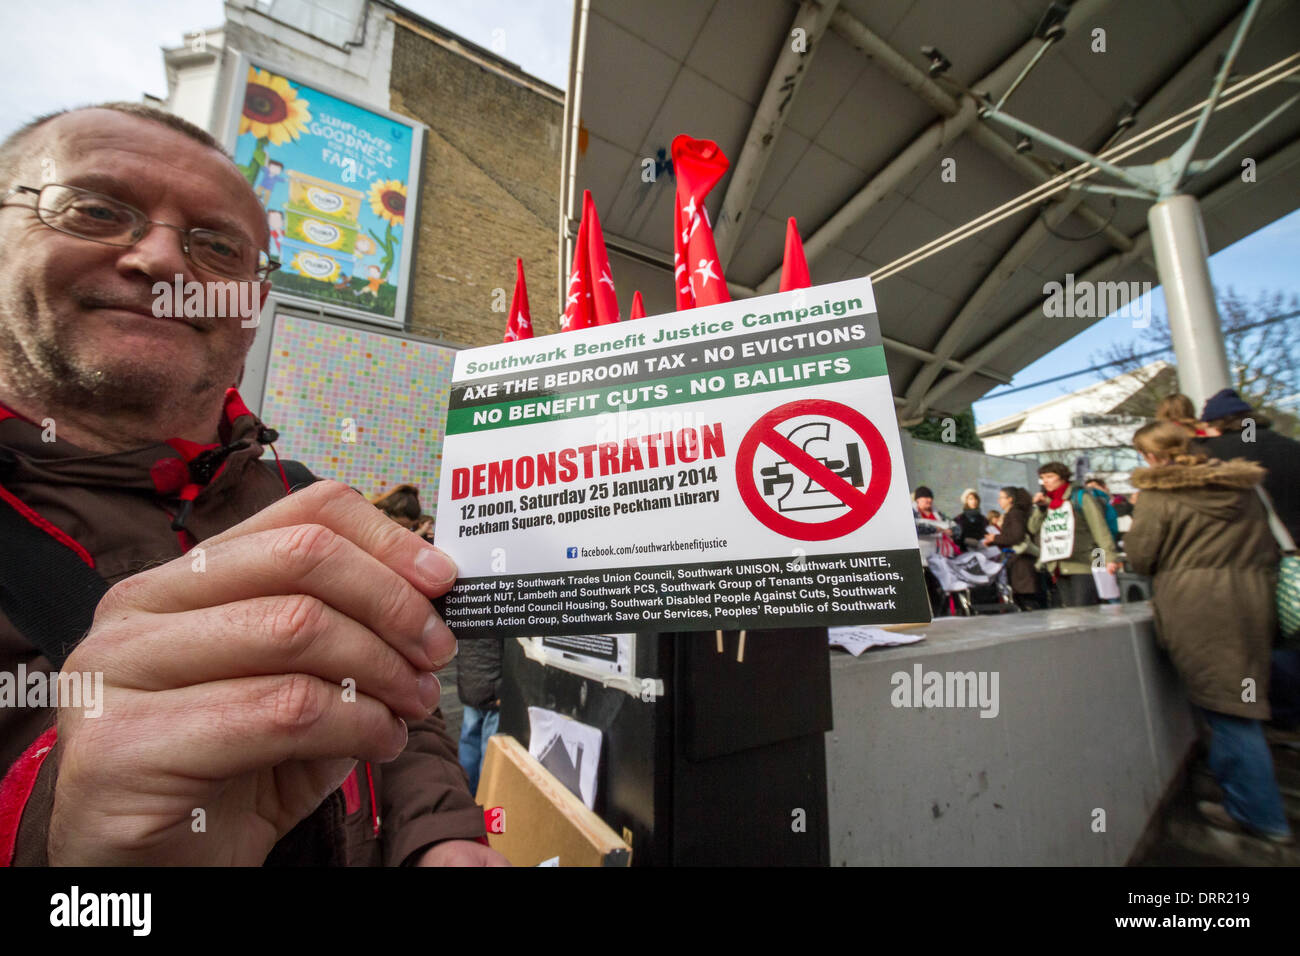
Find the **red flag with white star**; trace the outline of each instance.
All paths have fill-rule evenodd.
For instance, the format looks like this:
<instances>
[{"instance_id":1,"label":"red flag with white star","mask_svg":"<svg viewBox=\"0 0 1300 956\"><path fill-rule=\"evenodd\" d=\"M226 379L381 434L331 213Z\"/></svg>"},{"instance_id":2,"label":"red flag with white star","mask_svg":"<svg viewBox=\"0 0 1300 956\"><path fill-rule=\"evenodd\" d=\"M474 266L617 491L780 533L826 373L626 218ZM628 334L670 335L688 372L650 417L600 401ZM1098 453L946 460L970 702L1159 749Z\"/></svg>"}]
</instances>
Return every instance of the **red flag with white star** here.
<instances>
[{"instance_id":1,"label":"red flag with white star","mask_svg":"<svg viewBox=\"0 0 1300 956\"><path fill-rule=\"evenodd\" d=\"M677 186L674 229L676 303L678 310L731 301L718 258L711 226L703 203L710 191L728 170L729 163L715 142L679 135L673 141L671 151Z\"/></svg>"},{"instance_id":2,"label":"red flag with white star","mask_svg":"<svg viewBox=\"0 0 1300 956\"><path fill-rule=\"evenodd\" d=\"M809 270L794 216L788 219L783 264L779 292L786 292L794 289L809 288L812 284Z\"/></svg>"},{"instance_id":3,"label":"red flag with white star","mask_svg":"<svg viewBox=\"0 0 1300 956\"><path fill-rule=\"evenodd\" d=\"M641 293L635 290L630 312L630 319L644 318L646 314L643 303Z\"/></svg>"},{"instance_id":4,"label":"red flag with white star","mask_svg":"<svg viewBox=\"0 0 1300 956\"><path fill-rule=\"evenodd\" d=\"M573 330L617 322L621 318L608 258L596 209L589 190L584 190L583 212L574 249L573 264L568 283L565 312L561 320L561 330Z\"/></svg>"},{"instance_id":5,"label":"red flag with white star","mask_svg":"<svg viewBox=\"0 0 1300 956\"><path fill-rule=\"evenodd\" d=\"M510 342L534 337L521 258L517 260L517 277L509 313L507 327L503 341Z\"/></svg>"}]
</instances>

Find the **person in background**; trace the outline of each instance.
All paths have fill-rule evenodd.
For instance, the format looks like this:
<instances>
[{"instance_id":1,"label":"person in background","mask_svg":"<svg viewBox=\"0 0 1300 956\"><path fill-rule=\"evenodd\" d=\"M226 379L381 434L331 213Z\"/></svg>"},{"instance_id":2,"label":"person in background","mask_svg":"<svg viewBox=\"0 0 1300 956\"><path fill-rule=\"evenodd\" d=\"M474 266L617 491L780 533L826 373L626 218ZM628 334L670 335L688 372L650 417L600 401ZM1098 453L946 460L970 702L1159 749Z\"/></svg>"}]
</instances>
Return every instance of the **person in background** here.
<instances>
[{"instance_id":1,"label":"person in background","mask_svg":"<svg viewBox=\"0 0 1300 956\"><path fill-rule=\"evenodd\" d=\"M930 556L937 553L945 557L952 557L958 552L952 537L954 523L933 507L933 492L929 487L922 485L916 488L913 494L913 514L923 566L927 563Z\"/></svg>"},{"instance_id":2,"label":"person in background","mask_svg":"<svg viewBox=\"0 0 1300 956\"><path fill-rule=\"evenodd\" d=\"M985 533L987 534L991 532L995 533L1001 529L1002 519L1001 513L997 510L989 510L986 516L986 522Z\"/></svg>"},{"instance_id":3,"label":"person in background","mask_svg":"<svg viewBox=\"0 0 1300 956\"><path fill-rule=\"evenodd\" d=\"M423 514L418 495L418 488L408 484L399 484L372 501L373 504L395 522L403 527L415 532L427 540L431 540L433 521L432 517Z\"/></svg>"},{"instance_id":4,"label":"person in background","mask_svg":"<svg viewBox=\"0 0 1300 956\"><path fill-rule=\"evenodd\" d=\"M1269 418L1256 412L1231 389L1224 389L1210 398L1203 408L1206 436L1197 442L1199 452L1223 460L1242 458L1258 463L1266 469L1263 486L1271 498L1275 511L1294 539L1300 542L1300 443L1273 430Z\"/></svg>"},{"instance_id":5,"label":"person in background","mask_svg":"<svg viewBox=\"0 0 1300 956\"><path fill-rule=\"evenodd\" d=\"M984 535L987 520L980 508L981 501L977 491L969 488L963 491L961 500L963 511L955 518L956 530L955 536L964 550L971 550L979 547L979 541Z\"/></svg>"},{"instance_id":6,"label":"person in background","mask_svg":"<svg viewBox=\"0 0 1300 956\"><path fill-rule=\"evenodd\" d=\"M1294 843L1274 774L1271 756L1260 722L1269 718L1270 649L1276 625L1274 594L1279 553L1268 526L1266 512L1255 488L1266 474L1261 466L1241 458L1224 463L1188 447L1192 435L1177 422L1156 422L1137 430L1132 443L1151 467L1135 470L1131 480L1142 492L1126 542L1127 561L1139 573L1153 575L1153 606L1158 638L1168 650L1192 700L1210 725L1208 764L1224 791L1224 803L1200 802L1197 809L1212 823L1231 830L1244 829L1273 842Z\"/></svg>"},{"instance_id":7,"label":"person in background","mask_svg":"<svg viewBox=\"0 0 1300 956\"><path fill-rule=\"evenodd\" d=\"M1106 483L1103 479L1095 476L1088 476L1084 483L1085 488L1092 490L1105 496L1116 514L1118 528L1121 534L1127 529L1129 522L1125 520L1126 516L1131 516L1133 506L1131 502L1121 494L1110 492Z\"/></svg>"},{"instance_id":8,"label":"person in background","mask_svg":"<svg viewBox=\"0 0 1300 956\"><path fill-rule=\"evenodd\" d=\"M954 524L933 507L933 492L929 487L922 485L916 488L913 494L913 515L918 541L918 547L932 609L936 614L944 605L944 592L937 579L929 569L929 558L936 554L945 557L956 556L958 549L951 536Z\"/></svg>"},{"instance_id":9,"label":"person in background","mask_svg":"<svg viewBox=\"0 0 1300 956\"><path fill-rule=\"evenodd\" d=\"M1196 418L1194 405L1189 397L1179 392L1166 397L1159 402L1155 411L1155 421L1170 421L1181 425L1194 436L1206 436L1204 423Z\"/></svg>"},{"instance_id":10,"label":"person in background","mask_svg":"<svg viewBox=\"0 0 1300 956\"><path fill-rule=\"evenodd\" d=\"M1113 575L1119 568L1118 550L1097 498L1085 491L1082 495L1072 494L1069 468L1061 462L1047 462L1037 470L1043 489L1031 499L1037 507L1030 516L1027 527L1030 534L1036 537L1040 552L1043 548L1041 529L1050 509L1070 508L1073 521L1073 538L1071 551L1066 557L1047 561L1040 560L1040 565L1051 575L1062 607L1076 607L1097 604L1100 600L1092 573L1095 551L1100 549L1106 570Z\"/></svg>"},{"instance_id":11,"label":"person in background","mask_svg":"<svg viewBox=\"0 0 1300 956\"><path fill-rule=\"evenodd\" d=\"M471 793L476 793L488 738L497 733L499 725L502 670L503 637L484 637L460 641L458 657L457 684L458 695L463 705L463 713L459 745L459 759L468 776Z\"/></svg>"},{"instance_id":12,"label":"person in background","mask_svg":"<svg viewBox=\"0 0 1300 956\"><path fill-rule=\"evenodd\" d=\"M1008 576L1017 604L1024 610L1034 610L1043 607L1035 561L1036 548L1028 531L1028 523L1033 507L1029 492L1022 488L1007 486L999 491L998 502L1003 511L1001 525L996 534L987 532L982 541L982 545L998 547L1012 552L1008 562Z\"/></svg>"},{"instance_id":13,"label":"person in background","mask_svg":"<svg viewBox=\"0 0 1300 956\"><path fill-rule=\"evenodd\" d=\"M1202 409L1206 436L1195 443L1193 449L1219 459L1243 458L1257 463L1267 469L1262 486L1271 499L1274 510L1294 541L1300 542L1300 443L1275 431L1267 417L1257 413L1231 389L1224 389L1210 398ZM1275 725L1285 729L1300 727L1300 651L1279 648L1273 651L1273 664L1271 708Z\"/></svg>"}]
</instances>

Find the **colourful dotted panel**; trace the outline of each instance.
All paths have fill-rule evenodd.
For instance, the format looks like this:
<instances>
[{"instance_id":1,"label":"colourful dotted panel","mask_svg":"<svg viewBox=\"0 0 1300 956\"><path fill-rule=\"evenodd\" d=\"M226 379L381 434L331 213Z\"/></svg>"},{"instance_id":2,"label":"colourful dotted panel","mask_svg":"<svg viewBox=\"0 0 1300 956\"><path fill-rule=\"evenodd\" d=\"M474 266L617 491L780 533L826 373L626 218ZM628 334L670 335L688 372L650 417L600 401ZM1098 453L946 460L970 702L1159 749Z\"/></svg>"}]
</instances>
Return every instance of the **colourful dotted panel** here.
<instances>
[{"instance_id":1,"label":"colourful dotted panel","mask_svg":"<svg viewBox=\"0 0 1300 956\"><path fill-rule=\"evenodd\" d=\"M301 461L318 475L343 481L372 496L401 482L418 486L424 511L434 514L455 349L280 314L276 320L261 418L281 433L277 446L281 456Z\"/></svg>"}]
</instances>

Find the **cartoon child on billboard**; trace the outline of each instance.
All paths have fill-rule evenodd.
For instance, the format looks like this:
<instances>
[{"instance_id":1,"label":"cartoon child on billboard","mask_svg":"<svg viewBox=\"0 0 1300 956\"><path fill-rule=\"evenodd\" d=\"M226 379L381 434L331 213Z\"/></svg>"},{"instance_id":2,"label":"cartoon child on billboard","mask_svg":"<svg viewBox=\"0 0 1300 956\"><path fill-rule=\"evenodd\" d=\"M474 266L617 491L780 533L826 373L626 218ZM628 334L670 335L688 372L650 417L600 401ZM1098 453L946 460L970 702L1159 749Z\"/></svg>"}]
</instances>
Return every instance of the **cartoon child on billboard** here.
<instances>
[{"instance_id":1,"label":"cartoon child on billboard","mask_svg":"<svg viewBox=\"0 0 1300 956\"><path fill-rule=\"evenodd\" d=\"M283 165L280 161L268 159L266 166L261 170L254 190L265 207L270 205L273 190L285 179Z\"/></svg>"}]
</instances>

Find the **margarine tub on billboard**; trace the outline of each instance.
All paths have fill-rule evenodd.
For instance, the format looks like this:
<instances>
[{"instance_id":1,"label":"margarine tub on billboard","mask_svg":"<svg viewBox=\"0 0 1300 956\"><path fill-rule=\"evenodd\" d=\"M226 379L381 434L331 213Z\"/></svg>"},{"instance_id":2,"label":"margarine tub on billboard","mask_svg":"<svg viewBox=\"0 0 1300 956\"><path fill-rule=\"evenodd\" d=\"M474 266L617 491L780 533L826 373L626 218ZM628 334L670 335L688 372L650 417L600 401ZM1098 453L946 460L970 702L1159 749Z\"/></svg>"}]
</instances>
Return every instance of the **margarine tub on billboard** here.
<instances>
[{"instance_id":1,"label":"margarine tub on billboard","mask_svg":"<svg viewBox=\"0 0 1300 956\"><path fill-rule=\"evenodd\" d=\"M413 176L418 170L423 129L395 116L359 106L272 69L252 64L247 70L234 147L235 160L267 210L271 255L282 264L271 280L275 294L309 300L328 310L403 325L411 255L408 221L415 219Z\"/></svg>"}]
</instances>

